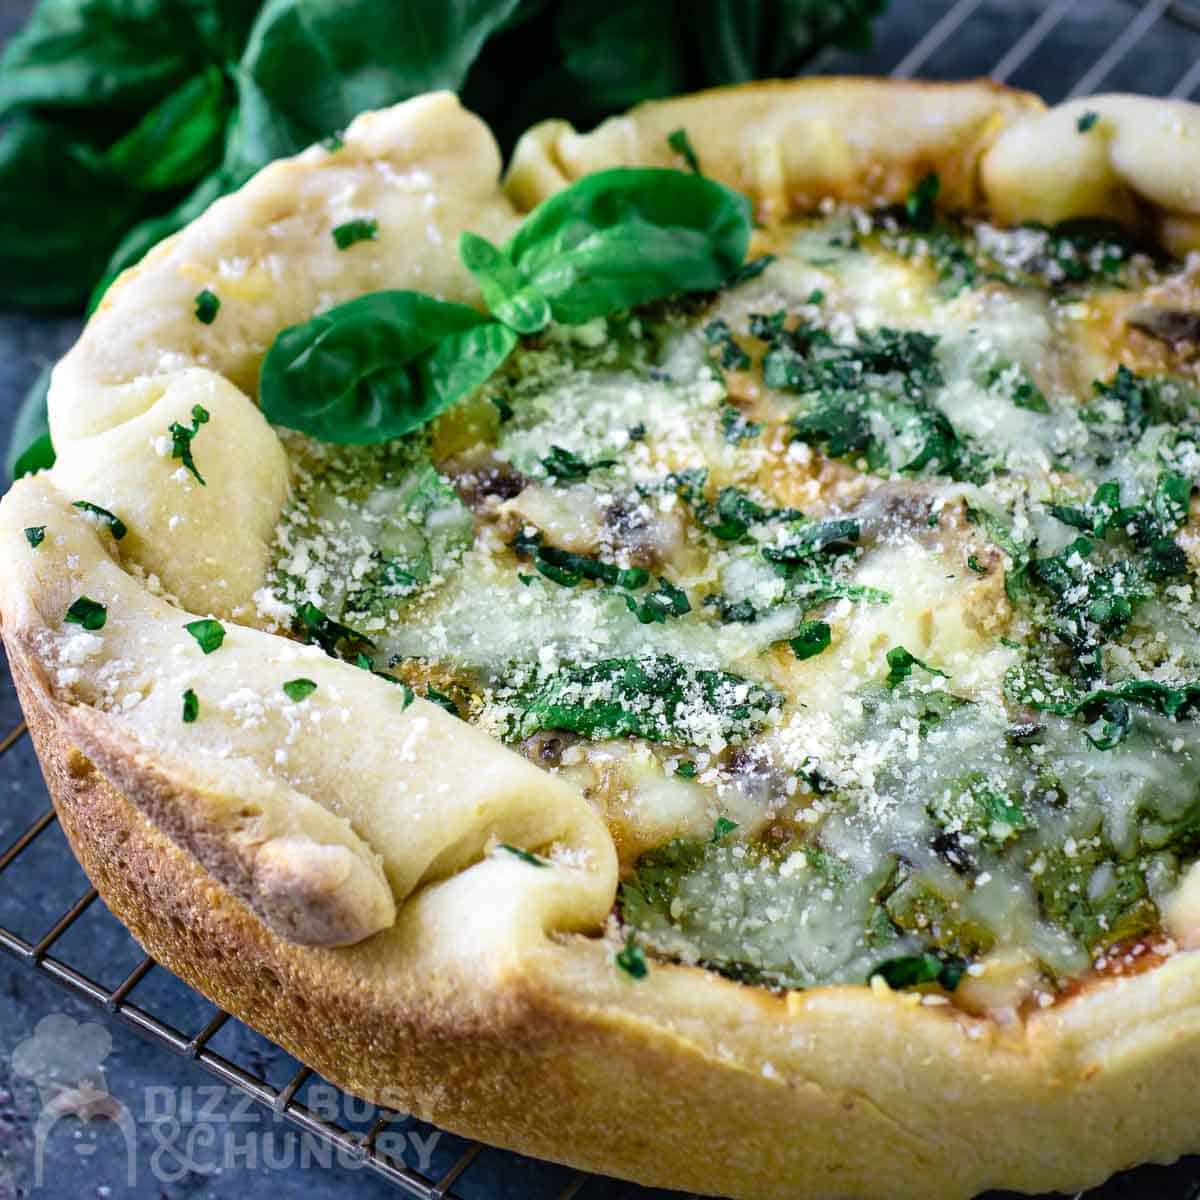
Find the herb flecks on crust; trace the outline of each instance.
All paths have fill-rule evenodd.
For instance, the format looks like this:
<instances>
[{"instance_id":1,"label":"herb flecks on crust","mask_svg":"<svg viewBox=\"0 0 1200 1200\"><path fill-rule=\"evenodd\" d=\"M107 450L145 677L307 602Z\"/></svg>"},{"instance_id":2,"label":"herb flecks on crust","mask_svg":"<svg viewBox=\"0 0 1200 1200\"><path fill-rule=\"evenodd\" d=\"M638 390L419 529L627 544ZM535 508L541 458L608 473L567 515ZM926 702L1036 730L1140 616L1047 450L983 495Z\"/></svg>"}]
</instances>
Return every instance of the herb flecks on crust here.
<instances>
[{"instance_id":1,"label":"herb flecks on crust","mask_svg":"<svg viewBox=\"0 0 1200 1200\"><path fill-rule=\"evenodd\" d=\"M582 789L613 827L624 865L613 966L635 981L655 956L701 965L743 982L782 989L867 980L939 992L962 1004L1045 1004L1088 971L1121 971L1170 948L1163 912L1200 847L1196 722L1200 717L1200 608L1192 489L1200 475L1200 395L1191 365L1163 349L1117 361L1109 334L1173 271L1106 227L996 229L942 212L935 179L923 180L907 205L874 214L841 209L764 234L752 271L730 272L719 286L615 306L576 321L517 248L469 248L496 327L513 335L487 372L390 440L351 446L287 432L295 489L279 530L271 580L258 597L263 617L472 721Z\"/></svg>"}]
</instances>

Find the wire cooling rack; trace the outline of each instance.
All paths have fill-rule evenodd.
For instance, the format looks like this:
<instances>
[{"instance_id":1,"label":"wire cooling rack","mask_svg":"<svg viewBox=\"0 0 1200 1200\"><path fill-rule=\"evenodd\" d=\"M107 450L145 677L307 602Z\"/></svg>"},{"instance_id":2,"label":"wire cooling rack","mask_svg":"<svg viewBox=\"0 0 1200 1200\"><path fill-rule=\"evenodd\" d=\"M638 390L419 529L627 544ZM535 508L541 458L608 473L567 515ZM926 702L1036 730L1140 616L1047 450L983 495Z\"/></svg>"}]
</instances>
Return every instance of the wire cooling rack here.
<instances>
[{"instance_id":1,"label":"wire cooling rack","mask_svg":"<svg viewBox=\"0 0 1200 1200\"><path fill-rule=\"evenodd\" d=\"M1156 61L1152 78L1136 70L1140 47L1168 21L1200 36L1200 2L1184 0L1131 0L1098 56L1079 58L1069 34L1096 15L1094 0L1033 0L1004 6L1013 34L1009 45L998 46L978 36L979 18L988 0L962 0L941 4L920 0L893 0L893 4L918 4L932 18L924 33L911 45L898 47L889 64L878 59L894 47L883 45L865 70L889 70L894 77L984 75L1016 84L1035 59L1053 56L1059 87L1046 87L1043 76L1038 89L1051 100L1087 94L1103 87L1122 87L1186 98L1200 89L1200 38L1189 34L1172 75L1171 62ZM421 1200L463 1200L459 1188L486 1148L477 1143L462 1143L434 1172L423 1173L390 1156L378 1144L385 1129L406 1115L382 1110L367 1130L354 1130L330 1120L302 1101L304 1087L316 1076L302 1064L278 1087L257 1070L214 1050L211 1044L233 1018L221 1010L190 1032L155 1013L153 1001L133 999L155 990L145 986L149 975L165 971L129 939L136 963L114 988L98 983L61 949L72 941L67 935L99 899L89 886L35 937L25 937L0 923L0 946L28 969L41 973L161 1045L193 1061L224 1084L251 1098L291 1125L394 1185L400 1193ZM43 792L44 810L0 856L0 900L23 860L36 852L56 823L55 812ZM1169 1190L1135 1172L1092 1196L1096 1197L1198 1196L1200 1187L1191 1175ZM549 1187L537 1192L537 1200L586 1200L602 1191L610 1195L611 1181L566 1171ZM29 735L23 722L0 735L0 778L5 772L5 758L22 747ZM864 64L839 51L819 58L816 69L863 70ZM620 1188L622 1197L642 1195L636 1188Z\"/></svg>"}]
</instances>

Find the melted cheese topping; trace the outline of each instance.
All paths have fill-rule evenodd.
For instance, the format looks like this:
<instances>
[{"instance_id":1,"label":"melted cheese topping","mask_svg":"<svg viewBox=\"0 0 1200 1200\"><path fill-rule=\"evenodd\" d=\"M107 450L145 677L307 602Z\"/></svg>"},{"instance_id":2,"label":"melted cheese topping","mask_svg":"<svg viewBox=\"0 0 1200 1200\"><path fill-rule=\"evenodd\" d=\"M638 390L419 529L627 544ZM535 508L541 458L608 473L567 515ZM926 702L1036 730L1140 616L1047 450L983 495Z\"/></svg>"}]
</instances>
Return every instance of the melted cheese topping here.
<instances>
[{"instance_id":1,"label":"melted cheese topping","mask_svg":"<svg viewBox=\"0 0 1200 1200\"><path fill-rule=\"evenodd\" d=\"M1189 267L1160 268L1108 238L937 224L915 231L894 215L838 211L773 233L775 261L755 278L716 296L527 338L501 374L422 435L380 448L333 448L288 435L296 491L278 532L273 582L259 596L261 617L279 627L327 616L327 647L403 679L579 785L606 816L627 868L618 916L655 952L784 988L868 979L941 987L992 1010L1052 996L1074 976L1168 947L1161 918L1200 848L1196 709L1200 704L1200 618L1188 500L1200 467L1200 412L1184 356L1140 331L1160 290L1194 296Z\"/></svg>"}]
</instances>

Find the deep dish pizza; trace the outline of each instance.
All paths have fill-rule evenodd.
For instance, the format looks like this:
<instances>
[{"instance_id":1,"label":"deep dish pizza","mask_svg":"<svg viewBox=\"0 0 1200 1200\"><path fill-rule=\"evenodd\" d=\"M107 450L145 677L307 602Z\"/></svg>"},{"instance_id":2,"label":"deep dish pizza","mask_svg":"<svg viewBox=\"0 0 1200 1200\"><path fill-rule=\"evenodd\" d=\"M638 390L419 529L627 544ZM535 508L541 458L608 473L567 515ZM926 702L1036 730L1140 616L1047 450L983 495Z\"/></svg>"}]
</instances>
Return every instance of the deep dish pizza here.
<instances>
[{"instance_id":1,"label":"deep dish pizza","mask_svg":"<svg viewBox=\"0 0 1200 1200\"><path fill-rule=\"evenodd\" d=\"M585 136L552 122L525 135L500 191L491 136L446 95L360 118L342 139L271 167L123 276L56 373L49 402L58 463L15 486L0 508L4 640L64 827L103 896L156 957L332 1079L483 1139L652 1183L747 1196L968 1196L987 1187L1080 1188L1129 1163L1196 1150L1191 1078L1200 1062L1200 607L1194 487L1200 482L1200 322L1193 251L1200 246L1200 116L1186 104L1104 96L1046 111L1033 97L988 87L826 80L747 87L646 106Z\"/></svg>"}]
</instances>

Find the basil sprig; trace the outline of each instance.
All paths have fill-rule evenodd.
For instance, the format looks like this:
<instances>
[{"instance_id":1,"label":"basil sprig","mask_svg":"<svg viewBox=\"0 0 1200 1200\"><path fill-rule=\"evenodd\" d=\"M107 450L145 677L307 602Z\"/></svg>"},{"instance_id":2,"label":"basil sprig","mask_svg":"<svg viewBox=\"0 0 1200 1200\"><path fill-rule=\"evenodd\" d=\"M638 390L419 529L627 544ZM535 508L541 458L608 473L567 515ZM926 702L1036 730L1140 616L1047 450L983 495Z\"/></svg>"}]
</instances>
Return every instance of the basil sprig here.
<instances>
[{"instance_id":1,"label":"basil sprig","mask_svg":"<svg viewBox=\"0 0 1200 1200\"><path fill-rule=\"evenodd\" d=\"M397 438L423 425L487 379L502 364L517 342L517 334L466 306L439 301L418 292L394 290L368 294L280 332L264 361L260 377L259 402L267 419L327 442L343 444L375 443Z\"/></svg>"},{"instance_id":2,"label":"basil sprig","mask_svg":"<svg viewBox=\"0 0 1200 1200\"><path fill-rule=\"evenodd\" d=\"M537 333L553 320L572 325L679 293L718 289L741 268L752 232L749 200L710 179L674 170L619 168L589 176L554 195L534 210L502 249L473 233L463 234L459 254L475 277L494 320L466 306L444 302L415 291L382 291L352 300L279 334L262 364L259 401L267 419L329 443L360 444L388 441L423 426L489 378L506 360L522 334Z\"/></svg>"},{"instance_id":3,"label":"basil sprig","mask_svg":"<svg viewBox=\"0 0 1200 1200\"><path fill-rule=\"evenodd\" d=\"M616 168L592 174L555 194L535 209L501 250L475 234L464 234L459 247L466 267L474 274L490 310L501 321L522 333L536 333L552 320L572 325L675 294L718 289L743 265L752 229L749 199L712 180L677 170L658 168Z\"/></svg>"}]
</instances>

